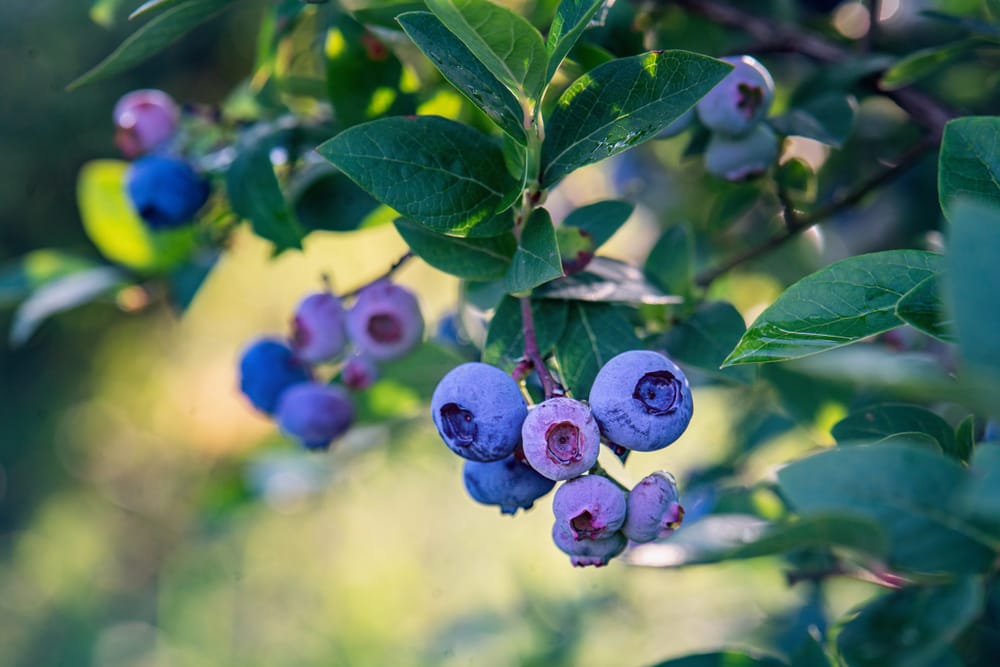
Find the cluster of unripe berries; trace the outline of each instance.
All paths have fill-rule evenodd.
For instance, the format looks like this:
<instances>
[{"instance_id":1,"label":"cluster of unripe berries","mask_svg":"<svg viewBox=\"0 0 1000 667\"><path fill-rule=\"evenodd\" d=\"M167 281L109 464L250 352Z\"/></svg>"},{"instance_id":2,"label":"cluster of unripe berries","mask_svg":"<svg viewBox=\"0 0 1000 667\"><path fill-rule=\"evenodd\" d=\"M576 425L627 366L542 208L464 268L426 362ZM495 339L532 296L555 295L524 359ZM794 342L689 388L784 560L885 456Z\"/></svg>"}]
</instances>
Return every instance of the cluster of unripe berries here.
<instances>
[{"instance_id":1,"label":"cluster of unripe berries","mask_svg":"<svg viewBox=\"0 0 1000 667\"><path fill-rule=\"evenodd\" d=\"M774 100L774 82L769 72L761 63L750 55L720 58L735 67L730 73L700 100L693 109L665 129L660 138L667 138L683 131L697 120L712 133L704 153L706 172L731 181L740 181L762 174L778 158L779 140L774 131L764 120Z\"/></svg>"},{"instance_id":2,"label":"cluster of unripe berries","mask_svg":"<svg viewBox=\"0 0 1000 667\"><path fill-rule=\"evenodd\" d=\"M667 473L655 473L643 479L630 492L604 474L597 462L602 441L617 453L658 450L674 442L685 431L692 416L692 395L685 375L668 357L653 351L631 350L612 358L598 371L587 402L564 396L551 397L529 408L519 383L497 367L477 362L464 363L446 374L435 389L431 404L432 418L444 443L465 460L464 481L469 494L478 502L499 506L502 513L513 514L520 508L528 509L560 481L566 482L555 492L553 538L557 546L570 556L574 565L603 565L623 551L629 540L642 544L666 535L679 525L683 515L674 478Z\"/></svg>"},{"instance_id":3,"label":"cluster of unripe berries","mask_svg":"<svg viewBox=\"0 0 1000 667\"><path fill-rule=\"evenodd\" d=\"M115 143L126 158L133 160L126 177L125 189L136 212L151 229L157 230L174 228L190 223L207 200L211 192L210 182L194 170L190 163L171 154L181 118L180 109L171 97L161 90L149 89L132 91L121 98L114 107L113 116L116 129Z\"/></svg>"},{"instance_id":4,"label":"cluster of unripe berries","mask_svg":"<svg viewBox=\"0 0 1000 667\"><path fill-rule=\"evenodd\" d=\"M350 308L345 308L343 300L328 291L309 294L297 305L292 322L292 331L287 340L270 337L257 339L245 348L239 364L241 390L256 409L274 418L282 431L309 449L325 449L348 430L355 420L355 409L348 390L366 390L378 377L378 364L404 355L422 340L424 324L416 297L411 291L385 278L361 288ZM322 365L333 368L329 381L319 379Z\"/></svg>"}]
</instances>

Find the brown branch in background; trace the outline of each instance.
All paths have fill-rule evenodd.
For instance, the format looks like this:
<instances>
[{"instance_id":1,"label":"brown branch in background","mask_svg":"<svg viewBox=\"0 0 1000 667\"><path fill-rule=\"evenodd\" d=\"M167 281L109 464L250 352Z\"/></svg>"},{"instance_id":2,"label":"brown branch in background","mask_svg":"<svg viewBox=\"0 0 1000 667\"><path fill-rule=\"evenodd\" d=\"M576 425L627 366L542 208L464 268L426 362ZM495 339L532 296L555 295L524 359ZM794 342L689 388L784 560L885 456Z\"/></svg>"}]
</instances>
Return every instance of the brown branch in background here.
<instances>
[{"instance_id":1,"label":"brown branch in background","mask_svg":"<svg viewBox=\"0 0 1000 667\"><path fill-rule=\"evenodd\" d=\"M357 295L364 288L376 282L389 278L408 261L414 257L413 252L408 250L381 275L371 280L363 285L341 295L341 298L346 299Z\"/></svg>"},{"instance_id":2,"label":"brown branch in background","mask_svg":"<svg viewBox=\"0 0 1000 667\"><path fill-rule=\"evenodd\" d=\"M883 169L859 184L849 192L806 214L798 214L784 193L779 193L785 225L782 231L747 249L729 258L719 265L697 275L695 279L696 286L706 287L723 274L746 262L759 257L780 246L793 237L835 214L856 204L872 191L896 178L918 163L925 153L936 145L936 141L926 137L906 151L894 164Z\"/></svg>"},{"instance_id":3,"label":"brown branch in background","mask_svg":"<svg viewBox=\"0 0 1000 667\"><path fill-rule=\"evenodd\" d=\"M541 356L537 341L530 298L524 297L519 299L521 309L524 338L524 349L525 355L538 375L543 387L545 398L549 399L557 394L558 386Z\"/></svg>"}]
</instances>

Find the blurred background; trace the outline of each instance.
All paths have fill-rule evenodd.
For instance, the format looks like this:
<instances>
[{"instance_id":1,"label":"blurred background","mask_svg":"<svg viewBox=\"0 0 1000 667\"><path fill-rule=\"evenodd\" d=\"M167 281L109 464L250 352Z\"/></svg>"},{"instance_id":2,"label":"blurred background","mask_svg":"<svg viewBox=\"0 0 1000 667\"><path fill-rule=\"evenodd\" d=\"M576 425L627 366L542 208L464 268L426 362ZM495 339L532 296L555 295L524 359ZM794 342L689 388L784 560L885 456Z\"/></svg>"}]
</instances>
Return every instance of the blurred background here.
<instances>
[{"instance_id":1,"label":"blurred background","mask_svg":"<svg viewBox=\"0 0 1000 667\"><path fill-rule=\"evenodd\" d=\"M337 290L349 290L381 273L404 246L390 225L356 232L312 234L304 251L270 261L268 244L241 232L183 318L162 305L135 312L128 300L102 299L49 320L22 348L0 347L0 665L122 667L252 665L642 665L691 652L733 645L782 652L788 636L844 612L876 591L869 584L840 580L818 601L807 584L788 586L781 562L771 559L671 570L627 566L618 560L604 569L574 569L550 541L551 496L513 519L469 500L461 484L461 462L439 442L418 395L387 391L394 424L357 427L328 454L305 454L274 431L237 393L235 365L244 343L261 334L283 335L294 304L328 272ZM65 85L113 49L133 29L121 17L103 27L92 21L89 1L6 0L0 14L0 264L43 246L96 257L76 213L76 173L87 160L113 156L111 108L121 94L139 87L160 87L181 101L217 104L251 71L261 2L246 2L128 74L67 93ZM931 160L907 176L897 194L840 220L714 288L750 319L795 276L845 254L901 242L920 246L938 225ZM725 224L725 215L705 209L734 203L690 185L700 175L670 175L661 166L679 163L684 144L665 142L580 174L551 199L553 211L622 192L645 203L608 248L608 254L641 262L664 225L686 215L696 224ZM746 390L708 381L696 389L693 425L675 446L631 460L627 471L608 461L627 484L664 467L683 480L721 460L739 438ZM826 429L845 410L822 400L811 413L815 429L787 429L754 454L744 485L765 477L773 464L830 439ZM852 161L897 145L907 132L898 110L877 101L861 105ZM419 292L429 329L454 306L457 283L416 261L399 273L399 280ZM671 44L722 55L731 45L723 33L702 33L697 43L681 22ZM0 331L8 331L13 317L13 291L0 282ZM442 351L423 371L430 387L456 358ZM777 499L753 492L744 500L765 516ZM956 103L987 104L950 79ZM829 154L803 143L802 154L821 167ZM795 79L797 62L775 73Z\"/></svg>"}]
</instances>

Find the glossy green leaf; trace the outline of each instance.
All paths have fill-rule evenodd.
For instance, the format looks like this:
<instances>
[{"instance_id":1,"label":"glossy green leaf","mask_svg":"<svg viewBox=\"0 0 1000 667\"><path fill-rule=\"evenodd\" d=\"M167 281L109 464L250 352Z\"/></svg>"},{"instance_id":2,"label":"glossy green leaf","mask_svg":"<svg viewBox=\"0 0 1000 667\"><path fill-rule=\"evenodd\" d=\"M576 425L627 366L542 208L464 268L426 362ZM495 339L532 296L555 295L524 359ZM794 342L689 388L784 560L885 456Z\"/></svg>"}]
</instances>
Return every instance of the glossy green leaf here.
<instances>
[{"instance_id":1,"label":"glossy green leaf","mask_svg":"<svg viewBox=\"0 0 1000 667\"><path fill-rule=\"evenodd\" d=\"M987 532L995 538L1000 540L1000 446L994 443L982 443L974 449L971 462L972 475L963 489L956 504L959 511L979 528Z\"/></svg>"},{"instance_id":2,"label":"glossy green leaf","mask_svg":"<svg viewBox=\"0 0 1000 667\"><path fill-rule=\"evenodd\" d=\"M967 199L1000 208L1000 116L986 117L964 117L953 120L945 126L939 157L938 188L941 205L947 217L951 220L951 209L958 199Z\"/></svg>"},{"instance_id":3,"label":"glossy green leaf","mask_svg":"<svg viewBox=\"0 0 1000 667\"><path fill-rule=\"evenodd\" d=\"M879 85L884 90L895 90L913 83L931 74L945 64L953 60L972 48L976 44L971 40L965 40L958 42L936 46L916 51L907 55L887 70L880 80Z\"/></svg>"},{"instance_id":4,"label":"glossy green leaf","mask_svg":"<svg viewBox=\"0 0 1000 667\"><path fill-rule=\"evenodd\" d=\"M522 292L564 275L554 228L548 212L544 209L536 209L525 223L520 240L510 266L504 278L505 290L509 293Z\"/></svg>"},{"instance_id":5,"label":"glossy green leaf","mask_svg":"<svg viewBox=\"0 0 1000 667\"><path fill-rule=\"evenodd\" d=\"M669 356L686 365L695 367L710 374L739 382L750 383L757 376L754 367L730 367L719 370L722 362L744 334L746 327L742 316L731 304L724 302L711 302L703 304L688 317L671 328L664 337L663 344Z\"/></svg>"},{"instance_id":6,"label":"glossy green leaf","mask_svg":"<svg viewBox=\"0 0 1000 667\"><path fill-rule=\"evenodd\" d=\"M147 0L129 14L129 20L133 20L148 13L164 10L174 6L191 2L193 0Z\"/></svg>"},{"instance_id":7,"label":"glossy green leaf","mask_svg":"<svg viewBox=\"0 0 1000 667\"><path fill-rule=\"evenodd\" d=\"M996 251L1000 246L1000 199L993 205L961 200L951 204L949 216L950 222L948 253L946 257L947 277L947 295L953 315L961 355L965 362L964 372L975 379L989 382L1000 388L1000 328L1000 311L997 307L997 287L1000 283L1000 265L997 261ZM994 392L992 406L994 416L1000 416L999 400ZM1000 166L1000 154L992 156Z\"/></svg>"},{"instance_id":8,"label":"glossy green leaf","mask_svg":"<svg viewBox=\"0 0 1000 667\"><path fill-rule=\"evenodd\" d=\"M542 37L527 20L508 9L494 4L486 0L427 0L428 7L468 48L489 71L520 100L534 101L538 99L546 82L545 75L547 55Z\"/></svg>"},{"instance_id":9,"label":"glossy green leaf","mask_svg":"<svg viewBox=\"0 0 1000 667\"><path fill-rule=\"evenodd\" d=\"M998 541L983 532L952 509L956 494L969 477L967 471L954 461L923 446L899 442L889 442L831 449L793 462L777 472L780 492L804 518L818 513L841 512L856 513L876 521L883 527L890 541L889 565L893 567L925 573L982 571L992 566Z\"/></svg>"},{"instance_id":10,"label":"glossy green leaf","mask_svg":"<svg viewBox=\"0 0 1000 667\"><path fill-rule=\"evenodd\" d=\"M661 305L682 302L682 298L667 294L647 280L643 272L635 267L620 261L605 257L598 256L593 258L583 271L553 281L536 289L535 294L544 298L599 302L645 304Z\"/></svg>"},{"instance_id":11,"label":"glossy green leaf","mask_svg":"<svg viewBox=\"0 0 1000 667\"><path fill-rule=\"evenodd\" d=\"M652 667L784 667L786 663L774 657L763 656L734 651L717 652L689 655L658 663Z\"/></svg>"},{"instance_id":12,"label":"glossy green leaf","mask_svg":"<svg viewBox=\"0 0 1000 667\"><path fill-rule=\"evenodd\" d=\"M690 230L686 225L676 224L666 229L652 248L644 264L644 271L658 285L669 293L686 294L690 288L693 278L694 247Z\"/></svg>"},{"instance_id":13,"label":"glossy green leaf","mask_svg":"<svg viewBox=\"0 0 1000 667\"><path fill-rule=\"evenodd\" d=\"M94 260L53 249L39 249L4 263L0 268L0 307L19 301L27 297L35 290L49 282L98 266Z\"/></svg>"},{"instance_id":14,"label":"glossy green leaf","mask_svg":"<svg viewBox=\"0 0 1000 667\"><path fill-rule=\"evenodd\" d=\"M477 225L492 218L517 185L506 169L500 147L487 136L464 124L435 116L383 118L349 128L318 147L317 151L378 200L408 218L425 225L435 231L464 235Z\"/></svg>"},{"instance_id":15,"label":"glossy green leaf","mask_svg":"<svg viewBox=\"0 0 1000 667\"><path fill-rule=\"evenodd\" d=\"M853 97L837 93L829 93L808 99L802 106L794 108L781 115L767 120L779 134L805 137L839 148L848 138L852 130L857 103Z\"/></svg>"},{"instance_id":16,"label":"glossy green leaf","mask_svg":"<svg viewBox=\"0 0 1000 667\"><path fill-rule=\"evenodd\" d=\"M190 0L186 2L179 3L155 17L127 38L110 54L93 68L69 84L68 88L72 89L113 76L132 68L162 50L193 29L215 16L236 0Z\"/></svg>"},{"instance_id":17,"label":"glossy green leaf","mask_svg":"<svg viewBox=\"0 0 1000 667\"><path fill-rule=\"evenodd\" d=\"M427 9L425 3L419 0L345 0L340 3L359 22L365 25L374 25L392 29L398 29L397 18L401 14L414 11L423 11Z\"/></svg>"},{"instance_id":18,"label":"glossy green leaf","mask_svg":"<svg viewBox=\"0 0 1000 667\"><path fill-rule=\"evenodd\" d=\"M582 400L589 395L590 388L599 369L611 358L622 352L640 348L640 343L629 320L616 308L607 304L576 302L570 302L566 329L556 348L556 357L564 382L575 397Z\"/></svg>"},{"instance_id":19,"label":"glossy green leaf","mask_svg":"<svg viewBox=\"0 0 1000 667\"><path fill-rule=\"evenodd\" d=\"M575 45L591 20L603 4L604 0L561 0L549 30L546 42L546 49L548 53L548 63L546 73L546 81L551 80L562 61Z\"/></svg>"},{"instance_id":20,"label":"glossy green leaf","mask_svg":"<svg viewBox=\"0 0 1000 667\"><path fill-rule=\"evenodd\" d=\"M377 216L380 208L379 203L347 177L326 163L317 163L296 172L287 184L286 193L297 219L307 230L350 231L360 228Z\"/></svg>"},{"instance_id":21,"label":"glossy green leaf","mask_svg":"<svg viewBox=\"0 0 1000 667\"><path fill-rule=\"evenodd\" d=\"M439 70L449 82L478 107L506 133L520 144L525 144L525 137L523 111L517 99L472 53L434 14L427 12L412 12L399 16L398 20L404 31Z\"/></svg>"},{"instance_id":22,"label":"glossy green leaf","mask_svg":"<svg viewBox=\"0 0 1000 667\"><path fill-rule=\"evenodd\" d=\"M506 295L497 308L490 322L482 357L483 362L497 366L508 372L514 369L519 359L524 356L524 338L520 299ZM540 352L544 357L552 351L565 330L569 309L567 302L544 300L532 300L532 319L534 324L536 339Z\"/></svg>"},{"instance_id":23,"label":"glossy green leaf","mask_svg":"<svg viewBox=\"0 0 1000 667\"><path fill-rule=\"evenodd\" d=\"M960 459L967 462L971 458L975 445L975 419L974 415L969 415L960 422L955 431L956 450Z\"/></svg>"},{"instance_id":24,"label":"glossy green leaf","mask_svg":"<svg viewBox=\"0 0 1000 667\"><path fill-rule=\"evenodd\" d=\"M60 312L80 306L124 285L127 277L117 268L106 266L98 266L61 277L45 284L20 304L15 312L9 335L9 342L14 348L26 342L46 319Z\"/></svg>"},{"instance_id":25,"label":"glossy green leaf","mask_svg":"<svg viewBox=\"0 0 1000 667\"><path fill-rule=\"evenodd\" d=\"M597 67L574 82L561 96L547 122L542 159L542 183L549 188L577 168L608 158L650 139L689 109L731 70L731 66L717 60L685 51L660 51L615 60Z\"/></svg>"},{"instance_id":26,"label":"glossy green leaf","mask_svg":"<svg viewBox=\"0 0 1000 667\"><path fill-rule=\"evenodd\" d=\"M398 219L395 224L397 230L415 254L433 267L460 278L475 280L491 280L503 277L510 266L517 244L512 234L506 234L502 236L472 239L448 236L433 232L424 226L405 219Z\"/></svg>"},{"instance_id":27,"label":"glossy green leaf","mask_svg":"<svg viewBox=\"0 0 1000 667\"><path fill-rule=\"evenodd\" d=\"M903 296L926 278L940 271L942 256L933 253L911 250L894 250L852 257L835 263L802 279L785 290L773 304L758 317L726 360L724 365L776 361L798 358L852 343L869 336L893 329L903 323L895 314L896 305Z\"/></svg>"},{"instance_id":28,"label":"glossy green leaf","mask_svg":"<svg viewBox=\"0 0 1000 667\"><path fill-rule=\"evenodd\" d=\"M96 247L107 259L141 272L160 272L178 264L188 257L195 245L195 234L192 226L160 231L152 231L138 215L125 190L125 182L129 166L126 162L114 160L96 160L84 164L79 173L77 187L78 206L84 230Z\"/></svg>"},{"instance_id":29,"label":"glossy green leaf","mask_svg":"<svg viewBox=\"0 0 1000 667\"><path fill-rule=\"evenodd\" d=\"M890 593L868 604L850 621L843 627L837 638L838 649L847 664L858 667L934 667L948 663L942 661L942 654L950 650L950 645L980 613L983 605L983 593L980 581L973 577L961 577L950 583L931 587L912 587Z\"/></svg>"},{"instance_id":30,"label":"glossy green leaf","mask_svg":"<svg viewBox=\"0 0 1000 667\"><path fill-rule=\"evenodd\" d=\"M941 297L941 274L934 274L921 282L903 296L896 305L896 315L902 320L917 329L933 337L946 342L956 342L953 332L954 324L946 311L946 307Z\"/></svg>"},{"instance_id":31,"label":"glossy green leaf","mask_svg":"<svg viewBox=\"0 0 1000 667\"><path fill-rule=\"evenodd\" d=\"M226 172L225 182L230 205L235 213L250 222L255 234L272 242L276 253L291 249L301 249L306 231L296 219L292 210L286 201L271 162L271 152L280 142L281 133L273 133L262 127L261 131L249 132L238 143L236 157Z\"/></svg>"},{"instance_id":32,"label":"glossy green leaf","mask_svg":"<svg viewBox=\"0 0 1000 667\"><path fill-rule=\"evenodd\" d=\"M948 422L938 415L922 407L900 404L883 404L873 406L861 411L850 414L832 427L831 432L838 443L879 440L888 436L913 432L923 433L930 437L941 451L958 458L958 449L953 429Z\"/></svg>"},{"instance_id":33,"label":"glossy green leaf","mask_svg":"<svg viewBox=\"0 0 1000 667\"><path fill-rule=\"evenodd\" d=\"M589 235L593 242L595 249L600 247L612 237L625 223L631 215L634 209L634 204L621 200L606 200L574 209L564 220L562 225L581 229Z\"/></svg>"}]
</instances>

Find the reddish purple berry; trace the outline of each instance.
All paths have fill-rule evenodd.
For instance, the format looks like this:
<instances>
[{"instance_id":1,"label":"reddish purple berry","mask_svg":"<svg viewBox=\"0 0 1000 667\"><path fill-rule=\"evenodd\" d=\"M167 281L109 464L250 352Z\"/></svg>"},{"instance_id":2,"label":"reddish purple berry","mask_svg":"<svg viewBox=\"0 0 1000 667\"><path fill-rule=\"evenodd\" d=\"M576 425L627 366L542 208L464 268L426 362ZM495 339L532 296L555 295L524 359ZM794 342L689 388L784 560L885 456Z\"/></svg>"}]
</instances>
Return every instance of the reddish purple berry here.
<instances>
[{"instance_id":1,"label":"reddish purple berry","mask_svg":"<svg viewBox=\"0 0 1000 667\"><path fill-rule=\"evenodd\" d=\"M308 449L326 449L332 441L346 432L354 421L354 407L345 391L340 387L313 382L307 382L294 385L286 390L280 397L275 417L282 431L298 440Z\"/></svg>"},{"instance_id":2,"label":"reddish purple berry","mask_svg":"<svg viewBox=\"0 0 1000 667\"><path fill-rule=\"evenodd\" d=\"M719 83L700 100L696 106L697 115L705 126L714 132L734 136L740 136L746 134L764 118L770 108L774 98L774 82L768 70L758 61L749 55L720 58L725 62L734 65L734 69Z\"/></svg>"},{"instance_id":3,"label":"reddish purple berry","mask_svg":"<svg viewBox=\"0 0 1000 667\"><path fill-rule=\"evenodd\" d=\"M601 540L609 537L623 526L626 518L626 493L606 477L591 474L570 480L557 489L553 501L553 511L558 525L569 531L575 540Z\"/></svg>"},{"instance_id":4,"label":"reddish purple berry","mask_svg":"<svg viewBox=\"0 0 1000 667\"><path fill-rule=\"evenodd\" d=\"M163 147L176 134L179 118L179 110L173 99L165 92L154 89L143 89L133 91L123 96L114 106L113 117L116 129L115 144L126 158L133 159Z\"/></svg>"},{"instance_id":5,"label":"reddish purple berry","mask_svg":"<svg viewBox=\"0 0 1000 667\"><path fill-rule=\"evenodd\" d=\"M463 472L465 486L470 496L478 502L489 505L498 505L502 514L515 514L519 508L530 509L536 500L551 491L555 482L540 475L530 467L512 455L498 461L487 462L465 461Z\"/></svg>"},{"instance_id":6,"label":"reddish purple berry","mask_svg":"<svg viewBox=\"0 0 1000 667\"><path fill-rule=\"evenodd\" d=\"M362 289L347 316L347 326L348 334L358 348L376 360L385 360L397 358L407 353L420 341L423 333L424 323L416 297L410 290L384 279Z\"/></svg>"},{"instance_id":7,"label":"reddish purple berry","mask_svg":"<svg viewBox=\"0 0 1000 667\"><path fill-rule=\"evenodd\" d=\"M311 379L308 369L299 362L290 348L284 342L265 338L253 342L242 353L240 361L240 389L258 410L268 414L274 413L281 394L291 386Z\"/></svg>"},{"instance_id":8,"label":"reddish purple berry","mask_svg":"<svg viewBox=\"0 0 1000 667\"><path fill-rule=\"evenodd\" d=\"M357 391L363 390L369 387L378 379L379 373L378 369L374 362L367 356L362 354L354 354L345 363L341 371L341 379L346 386L351 389Z\"/></svg>"},{"instance_id":9,"label":"reddish purple berry","mask_svg":"<svg viewBox=\"0 0 1000 667\"><path fill-rule=\"evenodd\" d=\"M582 402L566 397L555 397L542 402L530 411L524 420L521 430L525 459L539 473L552 480L565 480L582 475L596 463L600 448L600 431L589 407Z\"/></svg>"},{"instance_id":10,"label":"reddish purple berry","mask_svg":"<svg viewBox=\"0 0 1000 667\"><path fill-rule=\"evenodd\" d=\"M295 312L292 325L293 330L291 344L299 358L306 363L315 364L330 360L340 354L346 346L347 338L345 326L346 314L339 298L328 292L318 292L306 296L298 305Z\"/></svg>"},{"instance_id":11,"label":"reddish purple berry","mask_svg":"<svg viewBox=\"0 0 1000 667\"><path fill-rule=\"evenodd\" d=\"M669 535L679 526L684 514L683 509L679 503L679 495L676 481L673 476L665 472L655 472L641 480L629 493L627 499L627 517L622 530L628 539L641 543L648 542Z\"/></svg>"},{"instance_id":12,"label":"reddish purple berry","mask_svg":"<svg viewBox=\"0 0 1000 667\"><path fill-rule=\"evenodd\" d=\"M620 554L626 548L627 540L622 532L613 532L609 537L597 540L578 540L574 538L572 533L561 524L557 522L553 527L552 533L553 541L559 549L570 556L572 564L577 567L590 566L601 567L607 565L610 559Z\"/></svg>"}]
</instances>

